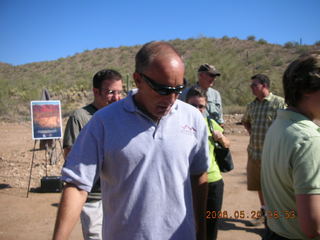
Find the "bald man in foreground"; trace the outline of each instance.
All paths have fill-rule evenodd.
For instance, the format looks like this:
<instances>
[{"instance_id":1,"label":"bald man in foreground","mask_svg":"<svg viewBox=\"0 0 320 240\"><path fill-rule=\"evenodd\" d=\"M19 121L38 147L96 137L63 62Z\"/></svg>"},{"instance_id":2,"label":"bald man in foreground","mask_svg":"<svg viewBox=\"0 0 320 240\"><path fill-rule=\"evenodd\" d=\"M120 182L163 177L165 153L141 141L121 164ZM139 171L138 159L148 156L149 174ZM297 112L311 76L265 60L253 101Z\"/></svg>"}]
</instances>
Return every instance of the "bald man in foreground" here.
<instances>
[{"instance_id":1,"label":"bald man in foreground","mask_svg":"<svg viewBox=\"0 0 320 240\"><path fill-rule=\"evenodd\" d=\"M201 114L196 108L177 99L184 87L184 64L180 55L170 44L163 42L151 42L144 45L136 55L136 66L133 76L138 90L133 92L127 97L97 112L81 132L68 157L67 163L62 170L62 179L67 183L63 192L57 218L53 240L68 239L77 219L87 195L96 179L100 177L103 207L103 240L134 240L149 239L162 240L166 239L177 240L203 240L206 234L205 219L207 184L207 170L209 165L207 128Z\"/></svg>"}]
</instances>

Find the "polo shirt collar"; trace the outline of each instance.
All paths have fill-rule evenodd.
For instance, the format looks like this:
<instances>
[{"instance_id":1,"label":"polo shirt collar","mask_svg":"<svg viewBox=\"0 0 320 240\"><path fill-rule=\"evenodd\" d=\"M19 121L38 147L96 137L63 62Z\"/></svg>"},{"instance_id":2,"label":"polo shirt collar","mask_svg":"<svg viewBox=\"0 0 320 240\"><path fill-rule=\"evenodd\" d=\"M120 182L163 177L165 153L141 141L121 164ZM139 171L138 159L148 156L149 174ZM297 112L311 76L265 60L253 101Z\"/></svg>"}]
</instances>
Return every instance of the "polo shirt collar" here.
<instances>
[{"instance_id":1,"label":"polo shirt collar","mask_svg":"<svg viewBox=\"0 0 320 240\"><path fill-rule=\"evenodd\" d=\"M270 92L268 96L267 96L261 101L256 97L255 100L256 101L260 102L267 101L271 101L273 97L273 94Z\"/></svg>"},{"instance_id":2,"label":"polo shirt collar","mask_svg":"<svg viewBox=\"0 0 320 240\"><path fill-rule=\"evenodd\" d=\"M133 100L133 95L135 95L138 91L138 89L134 89L130 91L127 97L123 99L124 103L123 105L125 110L129 112L136 112L138 110L136 105L135 104Z\"/></svg>"},{"instance_id":3,"label":"polo shirt collar","mask_svg":"<svg viewBox=\"0 0 320 240\"><path fill-rule=\"evenodd\" d=\"M320 131L320 127L304 115L300 113L296 112L286 109L280 109L277 111L277 115L279 118L286 119L290 120L294 122L299 122L304 121L302 122L310 127L316 129L319 133Z\"/></svg>"}]
</instances>

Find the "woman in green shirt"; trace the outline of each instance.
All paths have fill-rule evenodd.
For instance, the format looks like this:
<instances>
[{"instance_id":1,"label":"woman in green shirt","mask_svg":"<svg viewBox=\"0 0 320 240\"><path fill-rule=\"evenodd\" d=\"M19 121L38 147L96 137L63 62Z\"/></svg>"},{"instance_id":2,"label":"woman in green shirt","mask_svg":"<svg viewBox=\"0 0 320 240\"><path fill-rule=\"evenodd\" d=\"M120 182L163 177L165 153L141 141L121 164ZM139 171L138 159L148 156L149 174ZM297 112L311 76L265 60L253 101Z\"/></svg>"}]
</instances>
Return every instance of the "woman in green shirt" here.
<instances>
[{"instance_id":1,"label":"woman in green shirt","mask_svg":"<svg viewBox=\"0 0 320 240\"><path fill-rule=\"evenodd\" d=\"M212 119L207 119L212 122L212 125L214 130L211 134L207 120L208 132L208 136L209 150L211 161L210 167L208 171L208 189L207 210L206 214L207 226L207 240L213 240L217 239L218 223L219 218L221 218L221 210L223 198L224 184L219 168L215 159L214 148L214 142L217 141L227 148L230 146L230 142L223 134L223 129L216 121ZM205 93L199 88L191 88L188 92L186 98L186 102L190 104L199 109L202 114L206 108L207 101Z\"/></svg>"}]
</instances>

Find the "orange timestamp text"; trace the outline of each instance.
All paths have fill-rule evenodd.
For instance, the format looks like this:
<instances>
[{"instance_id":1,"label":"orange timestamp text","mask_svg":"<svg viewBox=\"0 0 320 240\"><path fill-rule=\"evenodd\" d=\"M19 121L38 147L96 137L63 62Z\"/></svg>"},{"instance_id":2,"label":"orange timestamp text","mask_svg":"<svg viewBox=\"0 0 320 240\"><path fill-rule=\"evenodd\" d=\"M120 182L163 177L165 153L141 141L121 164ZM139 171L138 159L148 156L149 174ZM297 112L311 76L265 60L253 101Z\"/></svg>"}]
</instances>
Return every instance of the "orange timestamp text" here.
<instances>
[{"instance_id":1,"label":"orange timestamp text","mask_svg":"<svg viewBox=\"0 0 320 240\"><path fill-rule=\"evenodd\" d=\"M248 219L261 218L263 215L261 211L259 210L253 210L249 212L244 210L240 210L230 211L225 210L223 211L206 211L206 219L213 219L217 218L230 219ZM266 211L266 217L270 219L272 218L275 219L283 218L288 219L293 219L297 217L296 213L294 210L290 210L280 211L274 210L276 211Z\"/></svg>"}]
</instances>

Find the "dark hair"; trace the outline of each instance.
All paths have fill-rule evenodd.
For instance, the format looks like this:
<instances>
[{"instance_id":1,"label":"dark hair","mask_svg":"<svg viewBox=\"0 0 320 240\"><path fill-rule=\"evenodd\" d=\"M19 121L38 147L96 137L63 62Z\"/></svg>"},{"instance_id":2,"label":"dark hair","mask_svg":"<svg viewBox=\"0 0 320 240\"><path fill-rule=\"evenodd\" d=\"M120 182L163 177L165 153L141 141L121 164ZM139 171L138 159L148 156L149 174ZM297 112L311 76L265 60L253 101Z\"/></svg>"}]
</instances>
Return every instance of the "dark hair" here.
<instances>
[{"instance_id":1,"label":"dark hair","mask_svg":"<svg viewBox=\"0 0 320 240\"><path fill-rule=\"evenodd\" d=\"M204 91L201 89L197 87L191 87L188 91L186 95L186 102L188 102L190 98L195 97L204 97L207 101L207 97L205 91Z\"/></svg>"},{"instance_id":2,"label":"dark hair","mask_svg":"<svg viewBox=\"0 0 320 240\"><path fill-rule=\"evenodd\" d=\"M252 75L251 80L258 80L260 84L263 84L267 86L268 89L270 86L270 81L268 77L269 76L267 76L263 74L257 74L253 76Z\"/></svg>"},{"instance_id":3,"label":"dark hair","mask_svg":"<svg viewBox=\"0 0 320 240\"><path fill-rule=\"evenodd\" d=\"M142 47L138 52L135 57L135 71L139 73L142 73L149 65L153 60L155 58L161 54L171 54L173 53L180 57L182 57L181 56L175 48L171 45L169 43L156 41L145 43ZM164 50L168 50L165 53Z\"/></svg>"},{"instance_id":4,"label":"dark hair","mask_svg":"<svg viewBox=\"0 0 320 240\"><path fill-rule=\"evenodd\" d=\"M115 81L122 80L122 77L120 73L114 70L110 69L104 69L99 71L94 75L93 80L93 88L97 88L100 89L103 81L107 80L109 81L113 80Z\"/></svg>"},{"instance_id":5,"label":"dark hair","mask_svg":"<svg viewBox=\"0 0 320 240\"><path fill-rule=\"evenodd\" d=\"M305 93L311 93L320 90L320 50L312 52L308 53L310 54L305 54L301 56L290 64L285 71L283 77L283 86L285 98L285 102L290 106L297 107L297 106Z\"/></svg>"}]
</instances>

